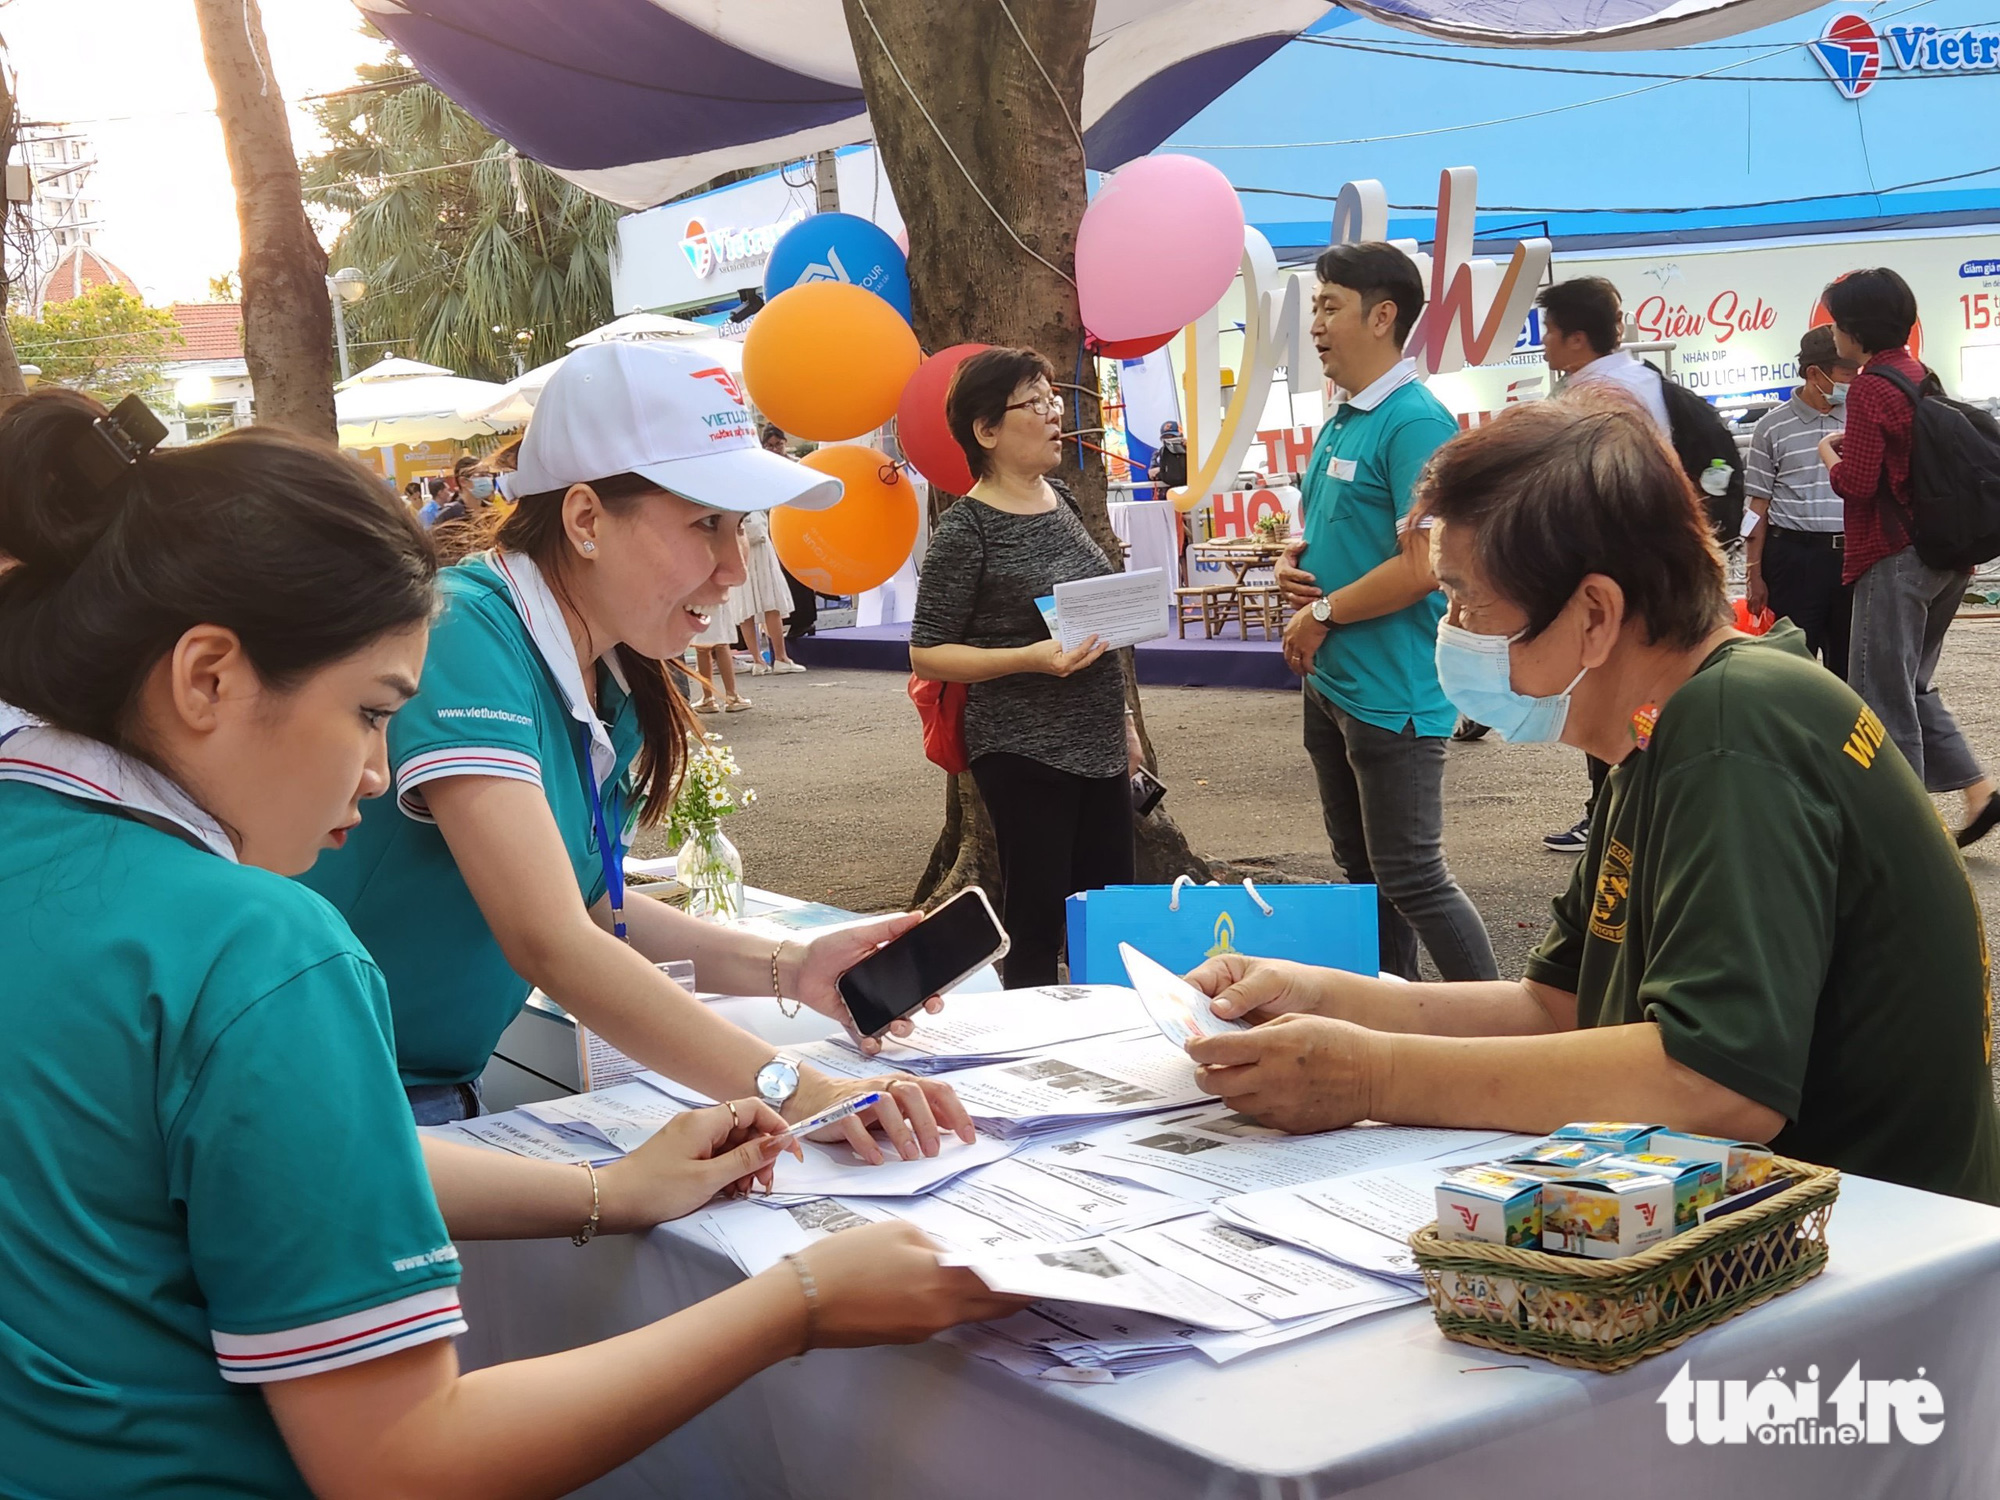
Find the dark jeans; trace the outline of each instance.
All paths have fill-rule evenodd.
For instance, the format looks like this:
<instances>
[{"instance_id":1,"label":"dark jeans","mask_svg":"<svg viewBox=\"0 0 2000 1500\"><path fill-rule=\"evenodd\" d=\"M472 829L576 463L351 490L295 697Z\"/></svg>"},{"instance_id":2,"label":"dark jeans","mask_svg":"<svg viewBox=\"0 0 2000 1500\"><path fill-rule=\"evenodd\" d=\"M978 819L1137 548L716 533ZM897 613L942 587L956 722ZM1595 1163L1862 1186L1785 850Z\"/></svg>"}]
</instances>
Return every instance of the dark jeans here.
<instances>
[{"instance_id":1,"label":"dark jeans","mask_svg":"<svg viewBox=\"0 0 2000 1500\"><path fill-rule=\"evenodd\" d=\"M994 827L1002 875L1001 916L1012 945L1001 966L1008 988L1054 984L1066 926L1065 898L1076 892L1132 883L1134 876L1132 791L1128 777L1088 778L1064 772L1032 759L1008 753L990 753L976 759L970 767Z\"/></svg>"},{"instance_id":2,"label":"dark jeans","mask_svg":"<svg viewBox=\"0 0 2000 1500\"><path fill-rule=\"evenodd\" d=\"M1304 690L1304 743L1316 775L1324 823L1337 862L1351 883L1377 885L1381 969L1417 980L1419 938L1445 981L1496 979L1497 966L1483 921L1448 869L1442 851L1442 786L1446 739L1419 736L1409 724L1398 734L1346 715L1308 682Z\"/></svg>"},{"instance_id":3,"label":"dark jeans","mask_svg":"<svg viewBox=\"0 0 2000 1500\"><path fill-rule=\"evenodd\" d=\"M791 613L786 617L785 628L787 641L795 640L815 633L818 608L816 592L789 573L788 569L785 574L793 605Z\"/></svg>"},{"instance_id":4,"label":"dark jeans","mask_svg":"<svg viewBox=\"0 0 2000 1500\"><path fill-rule=\"evenodd\" d=\"M1849 684L1882 721L1889 738L1897 745L1930 792L1956 791L1976 784L1984 774L1933 681L1943 642L1970 580L1970 572L1948 572L1925 565L1911 547L1873 564L1854 584L1850 639Z\"/></svg>"},{"instance_id":5,"label":"dark jeans","mask_svg":"<svg viewBox=\"0 0 2000 1500\"><path fill-rule=\"evenodd\" d=\"M1829 670L1844 680L1848 675L1852 588L1841 583L1844 550L1833 544L1841 538L1838 533L1806 533L1771 527L1764 544L1762 567L1772 613L1792 620L1804 633L1809 650L1821 659Z\"/></svg>"},{"instance_id":6,"label":"dark jeans","mask_svg":"<svg viewBox=\"0 0 2000 1500\"><path fill-rule=\"evenodd\" d=\"M485 1113L480 1083L469 1083L406 1086L405 1090L416 1124L421 1126L443 1124L476 1117Z\"/></svg>"}]
</instances>

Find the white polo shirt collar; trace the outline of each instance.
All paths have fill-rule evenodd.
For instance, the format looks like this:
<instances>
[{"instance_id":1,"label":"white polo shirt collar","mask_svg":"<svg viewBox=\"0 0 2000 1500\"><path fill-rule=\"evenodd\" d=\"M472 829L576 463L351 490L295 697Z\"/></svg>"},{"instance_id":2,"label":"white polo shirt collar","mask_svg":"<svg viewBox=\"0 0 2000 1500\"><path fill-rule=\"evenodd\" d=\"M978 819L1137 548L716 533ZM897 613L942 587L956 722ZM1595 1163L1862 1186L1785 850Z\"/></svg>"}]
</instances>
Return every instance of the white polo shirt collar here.
<instances>
[{"instance_id":1,"label":"white polo shirt collar","mask_svg":"<svg viewBox=\"0 0 2000 1500\"><path fill-rule=\"evenodd\" d=\"M533 642L561 693L571 715L589 734L593 775L601 788L614 774L618 758L607 728L590 703L572 639L555 596L536 562L524 553L496 550L483 554L483 560L502 581ZM622 692L630 692L614 651L600 659Z\"/></svg>"},{"instance_id":2,"label":"white polo shirt collar","mask_svg":"<svg viewBox=\"0 0 2000 1500\"><path fill-rule=\"evenodd\" d=\"M1364 412L1374 410L1393 392L1419 377L1415 358L1404 358L1360 392L1347 396L1343 404Z\"/></svg>"},{"instance_id":3,"label":"white polo shirt collar","mask_svg":"<svg viewBox=\"0 0 2000 1500\"><path fill-rule=\"evenodd\" d=\"M107 804L182 837L236 864L237 851L222 826L173 781L142 762L100 742L59 730L14 706L0 702L0 780L25 782L84 800Z\"/></svg>"}]
</instances>

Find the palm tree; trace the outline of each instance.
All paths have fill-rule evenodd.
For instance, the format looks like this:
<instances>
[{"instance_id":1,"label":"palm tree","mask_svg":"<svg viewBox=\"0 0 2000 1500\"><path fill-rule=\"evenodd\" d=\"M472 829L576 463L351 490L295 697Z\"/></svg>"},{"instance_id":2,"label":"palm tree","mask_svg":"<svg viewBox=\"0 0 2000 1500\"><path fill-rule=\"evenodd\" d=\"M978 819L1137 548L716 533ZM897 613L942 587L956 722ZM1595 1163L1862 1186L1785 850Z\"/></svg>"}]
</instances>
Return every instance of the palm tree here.
<instances>
[{"instance_id":1,"label":"palm tree","mask_svg":"<svg viewBox=\"0 0 2000 1500\"><path fill-rule=\"evenodd\" d=\"M369 291L347 314L351 340L363 366L385 352L409 355L477 377L506 380L519 369L561 356L569 339L611 318L609 263L620 210L514 153L391 52L383 63L362 67L358 86L313 105L330 146L303 163L306 201L346 218L330 258L364 273Z\"/></svg>"}]
</instances>

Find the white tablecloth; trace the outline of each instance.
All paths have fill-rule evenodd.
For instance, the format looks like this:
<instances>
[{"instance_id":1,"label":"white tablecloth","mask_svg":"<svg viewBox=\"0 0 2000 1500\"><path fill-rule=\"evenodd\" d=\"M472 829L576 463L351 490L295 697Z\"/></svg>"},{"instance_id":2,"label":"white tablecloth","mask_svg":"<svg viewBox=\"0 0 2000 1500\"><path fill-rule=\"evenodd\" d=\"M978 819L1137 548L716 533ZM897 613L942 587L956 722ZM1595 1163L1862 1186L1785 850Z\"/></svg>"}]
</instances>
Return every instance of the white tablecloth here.
<instances>
[{"instance_id":1,"label":"white tablecloth","mask_svg":"<svg viewBox=\"0 0 2000 1500\"><path fill-rule=\"evenodd\" d=\"M1197 1359L1106 1387L1027 1382L947 1346L820 1352L765 1372L583 1495L910 1500L1281 1500L1611 1496L1624 1500L1685 1500L1704 1495L1905 1500L2000 1496L2000 1210L1849 1177L1832 1220L1830 1268L1808 1285L1617 1376L1575 1371L1444 1341L1423 1306L1390 1313L1219 1369ZM735 1283L736 1268L699 1237L670 1224L641 1237L462 1245L469 1334L459 1342L467 1367L551 1352L628 1331ZM1942 1391L1945 1421L1937 1441L1844 1447L1674 1446L1658 1397L1686 1361L1694 1379L1757 1382L1781 1365L1795 1382L1817 1364L1823 1403L1857 1360L1865 1380L1930 1379ZM753 1026L772 1008L743 1002L737 1019Z\"/></svg>"},{"instance_id":2,"label":"white tablecloth","mask_svg":"<svg viewBox=\"0 0 2000 1500\"><path fill-rule=\"evenodd\" d=\"M1168 502L1112 500L1107 507L1112 528L1121 541L1130 549L1126 565L1127 571L1136 572L1150 568L1160 568L1168 574L1170 587L1179 586L1179 524L1176 509Z\"/></svg>"}]
</instances>

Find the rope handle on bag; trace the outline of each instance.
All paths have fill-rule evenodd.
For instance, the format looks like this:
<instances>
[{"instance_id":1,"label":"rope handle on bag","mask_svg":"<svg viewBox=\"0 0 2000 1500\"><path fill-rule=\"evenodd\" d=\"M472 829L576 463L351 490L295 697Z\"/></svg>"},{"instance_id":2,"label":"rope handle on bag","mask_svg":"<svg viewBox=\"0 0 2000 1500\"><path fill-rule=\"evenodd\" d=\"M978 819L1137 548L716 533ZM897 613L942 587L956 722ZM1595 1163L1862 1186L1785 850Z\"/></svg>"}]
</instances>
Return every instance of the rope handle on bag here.
<instances>
[{"instance_id":1,"label":"rope handle on bag","mask_svg":"<svg viewBox=\"0 0 2000 1500\"><path fill-rule=\"evenodd\" d=\"M1255 904L1264 916L1269 917L1275 914L1274 908L1257 890L1251 878L1245 878L1241 883L1250 900ZM1177 913L1180 909L1180 894L1183 886L1196 887L1201 885L1190 876L1184 875L1176 878L1171 888L1169 910ZM1220 881L1211 880L1205 884L1207 888L1219 887Z\"/></svg>"}]
</instances>

